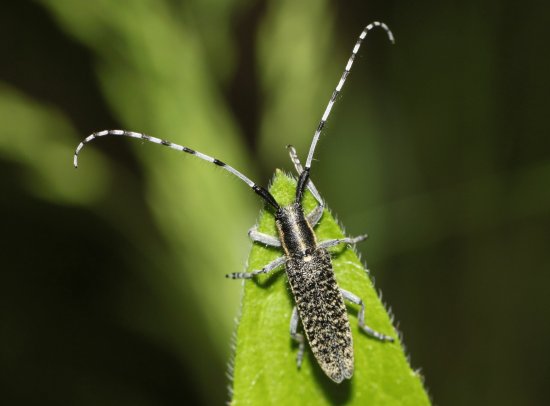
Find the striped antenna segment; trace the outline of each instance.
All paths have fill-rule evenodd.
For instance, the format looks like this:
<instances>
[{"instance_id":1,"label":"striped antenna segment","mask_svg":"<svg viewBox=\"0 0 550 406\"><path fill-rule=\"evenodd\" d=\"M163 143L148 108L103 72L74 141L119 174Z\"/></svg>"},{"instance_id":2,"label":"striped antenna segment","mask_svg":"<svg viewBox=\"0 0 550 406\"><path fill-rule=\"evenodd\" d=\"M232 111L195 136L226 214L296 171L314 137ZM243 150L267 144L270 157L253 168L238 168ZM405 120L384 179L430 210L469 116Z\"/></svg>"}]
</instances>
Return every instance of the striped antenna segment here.
<instances>
[{"instance_id":1,"label":"striped antenna segment","mask_svg":"<svg viewBox=\"0 0 550 406\"><path fill-rule=\"evenodd\" d=\"M308 170L311 166L315 149L321 133L329 116L333 106L349 74L355 58L364 39L369 31L376 27L380 27L385 30L391 43L394 43L394 37L391 31L385 23L374 21L366 26L360 35L353 49L344 71L337 86L332 95L316 130L312 141L305 165L305 169Z\"/></svg>"},{"instance_id":2,"label":"striped antenna segment","mask_svg":"<svg viewBox=\"0 0 550 406\"><path fill-rule=\"evenodd\" d=\"M287 149L288 149L291 160L299 176L304 170L298 156L296 149L291 145L287 145ZM307 186L312 194L318 202L322 204L323 200L320 194L310 179Z\"/></svg>"},{"instance_id":3,"label":"striped antenna segment","mask_svg":"<svg viewBox=\"0 0 550 406\"><path fill-rule=\"evenodd\" d=\"M190 154L208 162L212 163L226 170L247 184L251 189L265 200L277 210L279 206L271 194L262 187L256 184L243 174L234 168L215 158L181 145L169 141L154 137L145 134L122 130L106 130L93 133L84 139L77 147L74 154L74 167L78 168L78 155L86 144L98 138L108 136L120 136L139 139L161 145L183 152Z\"/></svg>"}]
</instances>

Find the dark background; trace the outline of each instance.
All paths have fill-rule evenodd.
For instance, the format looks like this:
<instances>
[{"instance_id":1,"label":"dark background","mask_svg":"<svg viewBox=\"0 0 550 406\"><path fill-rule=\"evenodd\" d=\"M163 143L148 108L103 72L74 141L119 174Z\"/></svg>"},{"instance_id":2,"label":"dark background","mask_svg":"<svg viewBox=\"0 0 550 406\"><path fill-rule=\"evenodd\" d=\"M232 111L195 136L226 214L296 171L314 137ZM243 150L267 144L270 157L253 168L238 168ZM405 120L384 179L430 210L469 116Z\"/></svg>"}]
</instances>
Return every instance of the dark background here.
<instances>
[{"instance_id":1,"label":"dark background","mask_svg":"<svg viewBox=\"0 0 550 406\"><path fill-rule=\"evenodd\" d=\"M402 330L413 367L421 368L434 403L442 405L539 405L548 401L550 324L548 320L550 275L550 144L548 140L550 8L544 3L501 1L380 2L198 1L89 2L45 1L4 2L0 11L0 204L1 219L0 330L0 395L3 404L147 405L219 404L227 399L225 372L241 285L224 279L223 274L241 270L250 245L245 237L261 206L253 194L221 171L163 149L130 140L101 140L85 149L78 172L71 167L73 148L90 132L107 128L126 128L166 138L225 160L265 185L276 167L291 169L284 145L294 143L304 158L312 134L362 27L372 20L385 21L398 39L391 47L382 32L372 32L362 49L321 141L312 177L350 235L368 231L370 240L360 248Z\"/></svg>"}]
</instances>

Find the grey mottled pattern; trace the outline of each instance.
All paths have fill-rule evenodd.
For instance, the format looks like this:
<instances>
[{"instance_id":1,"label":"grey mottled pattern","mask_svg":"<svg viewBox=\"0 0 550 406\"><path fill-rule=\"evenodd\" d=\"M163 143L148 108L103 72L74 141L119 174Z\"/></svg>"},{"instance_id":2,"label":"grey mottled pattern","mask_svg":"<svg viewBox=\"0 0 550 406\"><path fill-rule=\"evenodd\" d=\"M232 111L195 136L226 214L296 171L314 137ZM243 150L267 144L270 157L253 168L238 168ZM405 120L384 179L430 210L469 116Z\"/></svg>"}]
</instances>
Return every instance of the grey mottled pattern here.
<instances>
[{"instance_id":1,"label":"grey mottled pattern","mask_svg":"<svg viewBox=\"0 0 550 406\"><path fill-rule=\"evenodd\" d=\"M289 257L286 263L286 270L290 286L293 293L300 318L311 349L323 371L333 380L338 383L345 379L349 379L353 375L354 361L351 330L344 301L333 273L330 256L325 249L317 249L308 262L299 257Z\"/></svg>"}]
</instances>

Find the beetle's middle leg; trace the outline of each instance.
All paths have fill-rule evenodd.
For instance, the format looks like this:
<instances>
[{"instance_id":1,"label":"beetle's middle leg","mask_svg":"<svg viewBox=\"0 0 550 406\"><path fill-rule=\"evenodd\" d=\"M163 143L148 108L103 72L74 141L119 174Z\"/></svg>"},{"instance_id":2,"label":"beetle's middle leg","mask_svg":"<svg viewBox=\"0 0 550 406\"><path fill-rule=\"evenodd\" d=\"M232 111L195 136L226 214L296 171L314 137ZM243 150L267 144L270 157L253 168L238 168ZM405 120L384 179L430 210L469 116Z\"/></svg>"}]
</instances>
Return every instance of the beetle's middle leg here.
<instances>
[{"instance_id":1,"label":"beetle's middle leg","mask_svg":"<svg viewBox=\"0 0 550 406\"><path fill-rule=\"evenodd\" d=\"M348 237L337 239L326 240L321 242L319 242L318 246L319 248L323 248L325 249L342 243L351 244L355 244L368 238L369 237L365 234L366 235L361 235L357 237Z\"/></svg>"},{"instance_id":2,"label":"beetle's middle leg","mask_svg":"<svg viewBox=\"0 0 550 406\"><path fill-rule=\"evenodd\" d=\"M286 256L282 256L269 263L260 270L256 270L252 272L240 272L236 273L226 274L226 278L235 279L250 279L257 275L271 272L271 271L284 264L286 260Z\"/></svg>"}]
</instances>

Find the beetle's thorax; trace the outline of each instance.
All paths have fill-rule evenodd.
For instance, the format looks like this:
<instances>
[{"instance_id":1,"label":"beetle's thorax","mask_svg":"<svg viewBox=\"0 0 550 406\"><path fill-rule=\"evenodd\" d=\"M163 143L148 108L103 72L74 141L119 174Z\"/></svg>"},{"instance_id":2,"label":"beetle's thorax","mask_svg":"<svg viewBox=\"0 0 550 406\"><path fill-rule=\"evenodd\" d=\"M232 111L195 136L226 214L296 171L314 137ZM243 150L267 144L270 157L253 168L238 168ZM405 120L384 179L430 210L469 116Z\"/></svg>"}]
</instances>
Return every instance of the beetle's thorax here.
<instances>
[{"instance_id":1,"label":"beetle's thorax","mask_svg":"<svg viewBox=\"0 0 550 406\"><path fill-rule=\"evenodd\" d=\"M290 205L279 209L276 214L276 224L282 246L287 256L294 257L301 257L307 261L307 257L313 254L317 246L315 235L312 228L304 214L303 209L299 203L294 203Z\"/></svg>"}]
</instances>

